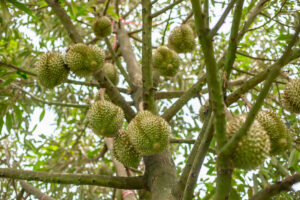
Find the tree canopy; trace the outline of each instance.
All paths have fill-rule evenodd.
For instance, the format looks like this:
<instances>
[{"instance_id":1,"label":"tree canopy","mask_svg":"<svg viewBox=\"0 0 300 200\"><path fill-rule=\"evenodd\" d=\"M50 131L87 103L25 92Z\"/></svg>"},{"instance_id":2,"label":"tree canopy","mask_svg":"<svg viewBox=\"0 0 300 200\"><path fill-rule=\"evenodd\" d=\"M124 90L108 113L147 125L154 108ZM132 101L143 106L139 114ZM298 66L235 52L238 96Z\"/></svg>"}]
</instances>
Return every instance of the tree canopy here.
<instances>
[{"instance_id":1,"label":"tree canopy","mask_svg":"<svg viewBox=\"0 0 300 200\"><path fill-rule=\"evenodd\" d=\"M144 0L140 1L132 0L0 0L0 199L88 199L113 199L198 200L280 199L299 200L300 192L293 187L300 179L300 118L293 106L297 106L297 102L287 106L287 99L297 101L300 91L296 82L300 77L300 6L298 0L234 0L226 1L204 0ZM141 159L135 168L119 160L117 153L127 157L128 144L120 141L121 151L114 151L114 142L121 133L136 134L137 130L142 134L151 133L140 149L135 146L140 141L129 134L129 139L134 147L133 154L141 154L135 159ZM251 142L243 142L252 132L255 136L253 140L256 146L261 145L261 149L253 149L253 159L264 150L268 153L261 163L253 167L239 168L235 160L253 161L247 157L252 150L241 150L244 144L250 146ZM287 132L288 140L280 141L275 146L266 126L259 119L264 119L269 111L278 117L275 121L281 123L270 132ZM109 105L114 104L124 116L115 114L110 118L106 114L95 122L99 127L93 128L92 117L100 117L90 113L93 105L106 99L109 110L117 110ZM151 113L137 119L136 115L145 109ZM103 135L102 131L95 131L99 128L110 130L110 135ZM259 132L264 132L266 140L259 141ZM51 72L58 64L64 71ZM102 67L103 63L113 64L106 70ZM151 154L147 145L152 146L155 152ZM52 81L49 87L42 79ZM105 119L108 125L99 126ZM114 124L121 124L116 132ZM142 124L144 118L151 122ZM157 142L149 144L151 138ZM94 23L105 18L103 22Z\"/></svg>"}]
</instances>

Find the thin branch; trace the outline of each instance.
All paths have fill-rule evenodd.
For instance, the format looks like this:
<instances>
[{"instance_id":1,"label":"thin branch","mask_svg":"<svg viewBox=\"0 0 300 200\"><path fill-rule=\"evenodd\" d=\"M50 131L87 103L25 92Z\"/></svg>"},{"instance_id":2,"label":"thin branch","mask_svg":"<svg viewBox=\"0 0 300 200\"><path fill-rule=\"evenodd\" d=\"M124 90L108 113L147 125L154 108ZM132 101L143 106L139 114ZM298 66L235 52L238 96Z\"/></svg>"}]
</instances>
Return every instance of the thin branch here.
<instances>
[{"instance_id":1,"label":"thin branch","mask_svg":"<svg viewBox=\"0 0 300 200\"><path fill-rule=\"evenodd\" d=\"M209 124L213 118L213 116L210 111L204 122L203 126L200 132L199 133L197 138L189 155L185 166L179 180L176 184L173 189L173 193L177 198L178 199L182 199L188 178L194 162L195 162L195 158L199 147L203 139L207 129L210 129L210 126L214 126L211 124Z\"/></svg>"},{"instance_id":2,"label":"thin branch","mask_svg":"<svg viewBox=\"0 0 300 200\"><path fill-rule=\"evenodd\" d=\"M104 10L103 11L102 15L105 16L108 9L109 8L110 0L107 0L105 6Z\"/></svg>"},{"instance_id":3,"label":"thin branch","mask_svg":"<svg viewBox=\"0 0 300 200\"><path fill-rule=\"evenodd\" d=\"M36 74L32 72L21 68L9 63L3 62L5 61L0 61L0 66L3 65L14 69L21 72L34 76L38 76Z\"/></svg>"},{"instance_id":4,"label":"thin branch","mask_svg":"<svg viewBox=\"0 0 300 200\"><path fill-rule=\"evenodd\" d=\"M194 189L202 166L206 153L208 152L209 146L213 137L214 128L213 121L214 121L213 117L211 117L208 123L208 127L205 131L201 140L201 143L198 148L196 152L197 152L194 158L194 162L189 174L184 193L184 200L192 200L193 198Z\"/></svg>"},{"instance_id":5,"label":"thin branch","mask_svg":"<svg viewBox=\"0 0 300 200\"><path fill-rule=\"evenodd\" d=\"M27 180L40 181L48 183L70 184L79 185L95 185L104 187L108 187L124 189L141 189L145 188L145 182L143 177L115 177L100 175L75 174L71 173L52 173L36 171L22 170L7 168L0 168L0 178L8 178L22 180Z\"/></svg>"},{"instance_id":6,"label":"thin branch","mask_svg":"<svg viewBox=\"0 0 300 200\"><path fill-rule=\"evenodd\" d=\"M34 187L30 184L25 182L26 181L20 181L20 183L23 189L25 189L25 191L29 194L31 194L35 196L36 198L46 200L55 200L55 199L51 197L44 193L43 193L38 189Z\"/></svg>"},{"instance_id":7,"label":"thin branch","mask_svg":"<svg viewBox=\"0 0 300 200\"><path fill-rule=\"evenodd\" d=\"M70 17L68 16L66 12L60 5L59 1L55 0L46 0L46 1L48 4L53 10L62 23L69 36L74 43L83 43L83 40L76 28L72 22Z\"/></svg>"},{"instance_id":8,"label":"thin branch","mask_svg":"<svg viewBox=\"0 0 300 200\"><path fill-rule=\"evenodd\" d=\"M108 38L106 36L105 41L105 42L111 54L113 59L117 66L124 78L127 82L130 87L133 88L134 88L134 87L130 79L130 78L124 69L119 59L116 55L114 49L113 49L111 44Z\"/></svg>"},{"instance_id":9,"label":"thin branch","mask_svg":"<svg viewBox=\"0 0 300 200\"><path fill-rule=\"evenodd\" d=\"M224 23L224 22L227 17L229 13L232 9L234 5L237 0L231 0L231 1L228 5L220 18L217 23L212 29L209 33L209 36L208 37L212 38L215 34L216 36L216 34L220 28Z\"/></svg>"},{"instance_id":10,"label":"thin branch","mask_svg":"<svg viewBox=\"0 0 300 200\"><path fill-rule=\"evenodd\" d=\"M176 101L173 105L164 112L162 116L166 121L170 121L171 119L190 99L198 94L201 90L205 83L206 79L206 75L203 75L199 80Z\"/></svg>"},{"instance_id":11,"label":"thin branch","mask_svg":"<svg viewBox=\"0 0 300 200\"><path fill-rule=\"evenodd\" d=\"M237 3L234 13L232 24L228 50L224 66L224 72L226 73L225 78L226 76L226 80L229 80L231 71L232 71L232 67L234 63L236 56L236 52L239 41L238 42L237 36L239 31L239 27L242 15L243 7L244 0L238 0Z\"/></svg>"},{"instance_id":12,"label":"thin branch","mask_svg":"<svg viewBox=\"0 0 300 200\"><path fill-rule=\"evenodd\" d=\"M187 144L194 144L196 140L194 139L186 139L176 138L172 138L168 141L171 143L177 144L175 143L184 144L182 143Z\"/></svg>"},{"instance_id":13,"label":"thin branch","mask_svg":"<svg viewBox=\"0 0 300 200\"><path fill-rule=\"evenodd\" d=\"M64 103L56 102L46 101L37 97L29 92L28 92L22 88L15 84L11 83L11 85L19 90L20 90L25 93L29 95L33 100L43 103L43 104L52 105L60 106L65 107L69 107L84 108L88 108L89 106L88 104L84 105L78 104Z\"/></svg>"},{"instance_id":14,"label":"thin branch","mask_svg":"<svg viewBox=\"0 0 300 200\"><path fill-rule=\"evenodd\" d=\"M162 14L170 9L171 9L175 6L184 1L182 0L178 0L173 3L164 8L159 11L156 12L151 15L151 18L154 18Z\"/></svg>"},{"instance_id":15,"label":"thin branch","mask_svg":"<svg viewBox=\"0 0 300 200\"><path fill-rule=\"evenodd\" d=\"M283 191L290 191L293 184L300 182L300 173L296 173L296 174L287 177L281 181L278 181L271 185L269 185L262 190L255 194L251 199L252 200L261 200L272 199L270 198L278 194Z\"/></svg>"}]
</instances>

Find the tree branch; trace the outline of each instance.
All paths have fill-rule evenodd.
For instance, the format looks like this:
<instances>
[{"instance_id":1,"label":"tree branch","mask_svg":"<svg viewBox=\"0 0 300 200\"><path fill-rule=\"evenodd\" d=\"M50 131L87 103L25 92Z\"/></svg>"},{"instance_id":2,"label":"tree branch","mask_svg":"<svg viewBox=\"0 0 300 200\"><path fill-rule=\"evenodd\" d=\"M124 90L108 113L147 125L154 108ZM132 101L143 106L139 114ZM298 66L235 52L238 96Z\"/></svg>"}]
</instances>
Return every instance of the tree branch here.
<instances>
[{"instance_id":1,"label":"tree branch","mask_svg":"<svg viewBox=\"0 0 300 200\"><path fill-rule=\"evenodd\" d=\"M20 183L23 189L25 189L26 192L35 196L36 198L46 200L55 200L55 199L51 197L44 193L43 193L38 189L34 187L30 184L25 182L26 181L20 181Z\"/></svg>"},{"instance_id":2,"label":"tree branch","mask_svg":"<svg viewBox=\"0 0 300 200\"><path fill-rule=\"evenodd\" d=\"M206 117L209 119L208 126L203 134L203 137L194 157L194 162L189 174L184 193L184 200L192 200L193 198L194 189L202 166L205 156L209 148L211 141L213 137L214 127L213 123L214 119L213 116L211 117Z\"/></svg>"},{"instance_id":3,"label":"tree branch","mask_svg":"<svg viewBox=\"0 0 300 200\"><path fill-rule=\"evenodd\" d=\"M173 105L164 112L162 116L166 121L170 121L173 116L187 103L190 99L198 94L201 90L205 83L206 79L206 75L203 75L198 81L197 83L196 83L179 98Z\"/></svg>"},{"instance_id":4,"label":"tree branch","mask_svg":"<svg viewBox=\"0 0 300 200\"><path fill-rule=\"evenodd\" d=\"M57 16L61 21L64 27L68 34L68 35L74 43L83 43L83 40L76 28L73 24L70 17L67 14L64 9L60 6L59 1L55 0L46 0L46 1L48 4L53 10Z\"/></svg>"},{"instance_id":5,"label":"tree branch","mask_svg":"<svg viewBox=\"0 0 300 200\"><path fill-rule=\"evenodd\" d=\"M241 19L243 8L243 6L244 0L238 0L237 3L234 13L232 24L230 37L228 50L224 66L224 70L226 78L226 80L229 80L230 74L232 70L232 67L236 57L236 54L237 46L239 42L237 38L237 36L239 32L239 27Z\"/></svg>"},{"instance_id":6,"label":"tree branch","mask_svg":"<svg viewBox=\"0 0 300 200\"><path fill-rule=\"evenodd\" d=\"M65 103L55 102L46 101L37 97L29 92L28 92L22 88L15 84L11 83L12 86L23 92L27 94L34 100L40 102L44 104L51 105L61 106L64 107L69 107L84 108L88 108L89 106L88 104L84 105L78 104Z\"/></svg>"},{"instance_id":7,"label":"tree branch","mask_svg":"<svg viewBox=\"0 0 300 200\"><path fill-rule=\"evenodd\" d=\"M293 175L288 177L287 177L281 181L279 181L271 185L267 186L262 190L255 194L251 199L252 200L261 200L272 199L270 198L278 194L283 191L287 191L291 190L292 185L298 182L300 182L300 173L297 173Z\"/></svg>"},{"instance_id":8,"label":"tree branch","mask_svg":"<svg viewBox=\"0 0 300 200\"><path fill-rule=\"evenodd\" d=\"M142 0L142 16L143 24L142 41L143 39L142 46L142 66L143 88L143 94L144 108L151 111L151 112L155 112L154 91L153 85L152 66L152 38L151 33L152 27L151 8L151 4L150 0Z\"/></svg>"},{"instance_id":9,"label":"tree branch","mask_svg":"<svg viewBox=\"0 0 300 200\"><path fill-rule=\"evenodd\" d=\"M156 12L151 15L151 18L154 18L162 14L170 9L171 9L175 6L183 1L184 0L178 0L176 1L164 8L159 11Z\"/></svg>"},{"instance_id":10,"label":"tree branch","mask_svg":"<svg viewBox=\"0 0 300 200\"><path fill-rule=\"evenodd\" d=\"M135 117L135 113L134 111L128 104L118 90L113 84L105 75L102 70L100 70L96 72L94 76L95 78L99 83L101 87L106 88L106 92L110 98L113 103L119 106L123 109L125 116L126 120L129 122Z\"/></svg>"},{"instance_id":11,"label":"tree branch","mask_svg":"<svg viewBox=\"0 0 300 200\"><path fill-rule=\"evenodd\" d=\"M174 196L178 198L176 199L182 199L189 175L193 165L199 147L203 139L207 129L210 129L210 126L213 126L212 122L210 125L211 119L213 119L213 114L212 116L211 111L206 118L202 128L197 138L189 155L185 166L179 180L175 186L174 185L173 192Z\"/></svg>"},{"instance_id":12,"label":"tree branch","mask_svg":"<svg viewBox=\"0 0 300 200\"><path fill-rule=\"evenodd\" d=\"M232 9L237 0L231 0L231 1L227 6L225 10L215 26L212 29L209 33L208 37L211 38L215 35L216 35L217 32L224 23L224 22L227 17L229 13Z\"/></svg>"},{"instance_id":13,"label":"tree branch","mask_svg":"<svg viewBox=\"0 0 300 200\"><path fill-rule=\"evenodd\" d=\"M143 177L113 177L101 175L74 174L68 173L52 173L36 171L22 170L13 169L9 168L0 168L0 178L7 178L23 180L27 180L40 181L48 183L70 184L79 185L95 185L104 187L108 187L124 189L141 189L145 188L145 182Z\"/></svg>"},{"instance_id":14,"label":"tree branch","mask_svg":"<svg viewBox=\"0 0 300 200\"><path fill-rule=\"evenodd\" d=\"M105 42L111 54L113 59L121 73L124 77L124 78L127 82L130 87L133 88L134 88L134 87L130 79L130 78L122 66L122 65L119 59L115 53L114 49L113 49L109 40L106 36L105 38Z\"/></svg>"}]
</instances>

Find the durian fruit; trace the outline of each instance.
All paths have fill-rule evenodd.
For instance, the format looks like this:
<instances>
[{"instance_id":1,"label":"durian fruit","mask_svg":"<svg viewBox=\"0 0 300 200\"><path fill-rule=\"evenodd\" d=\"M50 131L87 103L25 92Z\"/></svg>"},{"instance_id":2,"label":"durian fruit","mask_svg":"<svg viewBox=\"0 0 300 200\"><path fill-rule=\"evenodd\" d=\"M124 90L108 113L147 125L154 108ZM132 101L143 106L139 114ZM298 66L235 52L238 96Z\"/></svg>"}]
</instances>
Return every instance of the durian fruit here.
<instances>
[{"instance_id":1,"label":"durian fruit","mask_svg":"<svg viewBox=\"0 0 300 200\"><path fill-rule=\"evenodd\" d=\"M110 63L105 63L102 68L103 71L110 80L114 85L117 85L119 81L119 74L117 69L116 66Z\"/></svg>"},{"instance_id":2,"label":"durian fruit","mask_svg":"<svg viewBox=\"0 0 300 200\"><path fill-rule=\"evenodd\" d=\"M101 38L109 36L112 32L112 25L111 21L108 17L104 16L100 17L101 18L96 19L92 26L92 28L95 34L98 38Z\"/></svg>"},{"instance_id":3,"label":"durian fruit","mask_svg":"<svg viewBox=\"0 0 300 200\"><path fill-rule=\"evenodd\" d=\"M104 100L100 100L91 105L90 109L89 109L87 117L90 125L92 129L96 134L108 137L114 137L118 131L122 126L123 122L124 114L123 110L119 107L108 101Z\"/></svg>"},{"instance_id":4,"label":"durian fruit","mask_svg":"<svg viewBox=\"0 0 300 200\"><path fill-rule=\"evenodd\" d=\"M133 145L138 152L143 156L157 154L162 152L167 149L169 138L170 132L170 128L168 124L164 119L160 117L155 115L148 111L140 111L133 120L129 123L127 132L130 140Z\"/></svg>"},{"instance_id":5,"label":"durian fruit","mask_svg":"<svg viewBox=\"0 0 300 200\"><path fill-rule=\"evenodd\" d=\"M210 109L209 105L209 101L206 101L204 105L201 106L199 113L200 121L203 122L205 121L206 117L208 114Z\"/></svg>"},{"instance_id":6,"label":"durian fruit","mask_svg":"<svg viewBox=\"0 0 300 200\"><path fill-rule=\"evenodd\" d=\"M159 71L159 73L163 76L176 76L174 75L178 72L180 64L180 58L176 52L172 50L165 46L161 46L157 48L153 55L153 68Z\"/></svg>"},{"instance_id":7,"label":"durian fruit","mask_svg":"<svg viewBox=\"0 0 300 200\"><path fill-rule=\"evenodd\" d=\"M197 35L195 23L195 20L193 19L191 19L187 21L187 25L189 25L193 31L194 35L195 38Z\"/></svg>"},{"instance_id":8,"label":"durian fruit","mask_svg":"<svg viewBox=\"0 0 300 200\"><path fill-rule=\"evenodd\" d=\"M269 136L270 137L271 147L271 152L270 150L271 155L276 155L282 153L288 148L290 147L291 143L291 136L288 130L282 122L277 114L271 111L260 111L257 115L257 119L259 122L263 127Z\"/></svg>"},{"instance_id":9,"label":"durian fruit","mask_svg":"<svg viewBox=\"0 0 300 200\"><path fill-rule=\"evenodd\" d=\"M245 136L243 136L237 147L234 151L232 155L232 159L234 167L249 170L254 169L264 162L264 161L270 153L271 144L270 143L270 139L268 135L264 129L256 119L253 123ZM246 120L246 115L240 115L236 116L228 122L226 128L228 139L230 139L240 128Z\"/></svg>"},{"instance_id":10,"label":"durian fruit","mask_svg":"<svg viewBox=\"0 0 300 200\"><path fill-rule=\"evenodd\" d=\"M109 166L104 163L102 163L98 170L98 174L101 175L112 176L114 172L113 171Z\"/></svg>"},{"instance_id":11,"label":"durian fruit","mask_svg":"<svg viewBox=\"0 0 300 200\"><path fill-rule=\"evenodd\" d=\"M194 50L196 44L195 42L195 38L194 33L191 27L187 24L183 24L183 25L176 27L172 30L169 36L168 41L168 45L171 49L175 50L178 53L185 53L190 52Z\"/></svg>"},{"instance_id":12,"label":"durian fruit","mask_svg":"<svg viewBox=\"0 0 300 200\"><path fill-rule=\"evenodd\" d=\"M284 108L294 113L300 113L300 79L295 79L286 84L282 98Z\"/></svg>"},{"instance_id":13,"label":"durian fruit","mask_svg":"<svg viewBox=\"0 0 300 200\"><path fill-rule=\"evenodd\" d=\"M36 68L37 66L37 74L40 84L46 88L52 89L53 88L61 83L65 82L69 73L69 69L66 66L64 62L63 56L58 52L50 52L42 55L37 63Z\"/></svg>"},{"instance_id":14,"label":"durian fruit","mask_svg":"<svg viewBox=\"0 0 300 200\"><path fill-rule=\"evenodd\" d=\"M122 131L114 138L113 149L113 154L116 159L126 166L137 168L141 159L141 158L140 154L136 151L134 147L131 143L129 139L128 135L126 131Z\"/></svg>"},{"instance_id":15,"label":"durian fruit","mask_svg":"<svg viewBox=\"0 0 300 200\"><path fill-rule=\"evenodd\" d=\"M105 55L104 51L100 48L96 46L88 46L84 44L80 43L79 43L69 47L71 48L67 51L66 58L66 63L71 70L72 71L77 75L81 77L87 76L90 75L101 68L103 66Z\"/></svg>"}]
</instances>

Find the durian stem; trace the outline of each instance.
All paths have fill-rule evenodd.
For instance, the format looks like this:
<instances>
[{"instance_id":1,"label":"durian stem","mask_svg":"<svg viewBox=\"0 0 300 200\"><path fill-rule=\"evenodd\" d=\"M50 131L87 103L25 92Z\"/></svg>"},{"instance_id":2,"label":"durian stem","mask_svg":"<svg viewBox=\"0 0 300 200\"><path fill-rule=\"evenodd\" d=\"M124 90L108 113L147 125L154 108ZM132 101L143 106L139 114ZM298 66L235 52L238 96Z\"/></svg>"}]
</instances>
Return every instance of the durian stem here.
<instances>
[{"instance_id":1,"label":"durian stem","mask_svg":"<svg viewBox=\"0 0 300 200\"><path fill-rule=\"evenodd\" d=\"M125 189L141 189L145 188L145 182L143 177L115 177L100 175L75 174L71 173L52 173L37 171L21 170L9 168L0 168L0 178L8 178L21 180L25 180L40 181L50 183L68 184L81 185L95 185L99 186L116 188Z\"/></svg>"},{"instance_id":2,"label":"durian stem","mask_svg":"<svg viewBox=\"0 0 300 200\"><path fill-rule=\"evenodd\" d=\"M261 200L272 199L270 198L278 194L283 191L288 191L292 189L292 185L298 182L300 182L300 173L297 173L293 175L286 178L281 181L278 181L273 184L266 187L262 190L255 194L251 199L252 200Z\"/></svg>"},{"instance_id":3,"label":"durian stem","mask_svg":"<svg viewBox=\"0 0 300 200\"><path fill-rule=\"evenodd\" d=\"M175 6L184 1L185 0L178 0L173 3L167 6L161 10L160 10L156 12L151 15L151 18L154 18L162 14L171 9Z\"/></svg>"},{"instance_id":4,"label":"durian stem","mask_svg":"<svg viewBox=\"0 0 300 200\"><path fill-rule=\"evenodd\" d=\"M99 90L100 98L103 102L105 99L105 88L102 88Z\"/></svg>"}]
</instances>

